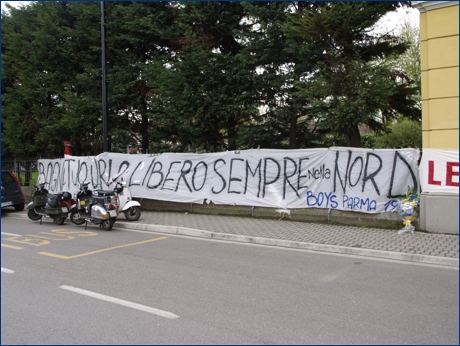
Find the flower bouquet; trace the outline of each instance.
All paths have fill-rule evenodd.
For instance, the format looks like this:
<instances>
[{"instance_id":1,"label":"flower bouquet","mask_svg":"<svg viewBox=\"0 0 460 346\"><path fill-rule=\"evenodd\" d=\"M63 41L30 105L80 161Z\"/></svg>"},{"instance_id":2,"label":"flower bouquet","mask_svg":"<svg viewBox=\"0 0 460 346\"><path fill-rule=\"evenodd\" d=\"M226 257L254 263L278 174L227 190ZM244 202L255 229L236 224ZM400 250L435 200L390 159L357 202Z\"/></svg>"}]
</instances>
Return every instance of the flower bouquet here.
<instances>
[{"instance_id":1,"label":"flower bouquet","mask_svg":"<svg viewBox=\"0 0 460 346\"><path fill-rule=\"evenodd\" d=\"M417 218L419 211L420 201L420 197L418 193L414 190L408 189L404 198L398 201L398 210L403 220L404 227L398 231L398 234L402 234L408 232L414 233L415 227L411 223Z\"/></svg>"}]
</instances>

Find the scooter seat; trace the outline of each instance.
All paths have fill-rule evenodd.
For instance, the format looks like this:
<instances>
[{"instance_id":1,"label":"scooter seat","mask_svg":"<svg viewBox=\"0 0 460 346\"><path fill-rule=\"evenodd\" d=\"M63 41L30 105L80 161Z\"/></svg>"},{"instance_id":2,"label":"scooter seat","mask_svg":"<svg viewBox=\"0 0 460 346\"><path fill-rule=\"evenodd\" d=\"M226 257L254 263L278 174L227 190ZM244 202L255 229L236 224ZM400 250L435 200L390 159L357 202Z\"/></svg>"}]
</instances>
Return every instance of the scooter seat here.
<instances>
[{"instance_id":1,"label":"scooter seat","mask_svg":"<svg viewBox=\"0 0 460 346\"><path fill-rule=\"evenodd\" d=\"M58 201L60 197L60 196L55 194L53 195L48 195L47 198L47 202L45 208L46 209L52 209L57 207L58 205Z\"/></svg>"}]
</instances>

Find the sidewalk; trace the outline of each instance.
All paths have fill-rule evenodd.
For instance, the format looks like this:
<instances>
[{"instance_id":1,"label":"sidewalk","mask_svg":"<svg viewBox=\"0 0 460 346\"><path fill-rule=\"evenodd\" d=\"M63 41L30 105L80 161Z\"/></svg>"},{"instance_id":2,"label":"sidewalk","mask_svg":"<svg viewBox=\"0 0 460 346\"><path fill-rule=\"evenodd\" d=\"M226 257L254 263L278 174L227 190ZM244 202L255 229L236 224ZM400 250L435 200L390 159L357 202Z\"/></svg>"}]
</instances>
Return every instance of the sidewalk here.
<instances>
[{"instance_id":1,"label":"sidewalk","mask_svg":"<svg viewBox=\"0 0 460 346\"><path fill-rule=\"evenodd\" d=\"M133 222L128 222L122 213L114 226L114 230L123 228L212 239L309 250L332 253L364 256L455 267L459 268L458 243L458 235L445 235L419 232L397 235L398 229L393 230L344 226L283 220L272 220L240 217L168 212L153 212L143 210L140 220ZM13 212L2 213L2 217L16 217L27 218L27 211ZM68 218L64 224L71 224Z\"/></svg>"},{"instance_id":2,"label":"sidewalk","mask_svg":"<svg viewBox=\"0 0 460 346\"><path fill-rule=\"evenodd\" d=\"M115 224L114 228L124 228L205 238L309 250L382 258L405 261L425 263L458 267L459 263L458 248L458 236L425 233L421 232L397 234L398 230L376 229L313 223L297 222L285 220L271 220L239 217L181 213L155 212L143 211L140 219L136 222L129 222L121 215Z\"/></svg>"}]
</instances>

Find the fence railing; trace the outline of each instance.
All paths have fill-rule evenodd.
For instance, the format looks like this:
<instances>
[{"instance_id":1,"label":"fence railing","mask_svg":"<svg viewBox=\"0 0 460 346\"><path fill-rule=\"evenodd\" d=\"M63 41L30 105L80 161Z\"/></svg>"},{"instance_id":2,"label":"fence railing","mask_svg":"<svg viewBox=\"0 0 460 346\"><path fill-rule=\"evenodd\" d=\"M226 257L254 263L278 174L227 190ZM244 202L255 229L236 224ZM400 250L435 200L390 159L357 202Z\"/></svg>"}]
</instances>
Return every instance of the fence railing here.
<instances>
[{"instance_id":1,"label":"fence railing","mask_svg":"<svg viewBox=\"0 0 460 346\"><path fill-rule=\"evenodd\" d=\"M13 172L20 182L21 186L32 186L37 183L38 177L38 160L41 158L34 158L32 159L6 159L1 161L2 170L7 170Z\"/></svg>"}]
</instances>

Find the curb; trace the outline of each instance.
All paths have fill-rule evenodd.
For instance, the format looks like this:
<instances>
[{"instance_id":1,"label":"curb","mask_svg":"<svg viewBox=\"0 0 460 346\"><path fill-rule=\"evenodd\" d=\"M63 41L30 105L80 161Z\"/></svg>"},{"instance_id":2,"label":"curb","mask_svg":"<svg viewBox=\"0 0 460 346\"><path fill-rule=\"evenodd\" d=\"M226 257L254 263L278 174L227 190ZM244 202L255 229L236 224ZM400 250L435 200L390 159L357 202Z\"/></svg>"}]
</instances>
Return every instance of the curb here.
<instances>
[{"instance_id":1,"label":"curb","mask_svg":"<svg viewBox=\"0 0 460 346\"><path fill-rule=\"evenodd\" d=\"M418 254L409 254L405 253L343 246L319 244L267 238L229 234L177 226L157 225L126 222L117 220L115 227L144 231L178 235L218 240L255 244L260 245L273 246L330 253L360 256L395 260L400 261L419 263L454 267L459 268L459 259ZM23 213L16 213L13 217L27 218L27 215Z\"/></svg>"},{"instance_id":2,"label":"curb","mask_svg":"<svg viewBox=\"0 0 460 346\"><path fill-rule=\"evenodd\" d=\"M261 245L274 246L331 253L353 255L380 258L403 261L439 265L455 267L459 267L459 259L417 254L409 254L396 252L340 246L309 243L249 236L228 234L176 226L155 225L147 224L137 224L117 221L117 226L123 228L145 231L179 235L219 240L256 244Z\"/></svg>"}]
</instances>

